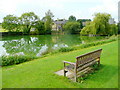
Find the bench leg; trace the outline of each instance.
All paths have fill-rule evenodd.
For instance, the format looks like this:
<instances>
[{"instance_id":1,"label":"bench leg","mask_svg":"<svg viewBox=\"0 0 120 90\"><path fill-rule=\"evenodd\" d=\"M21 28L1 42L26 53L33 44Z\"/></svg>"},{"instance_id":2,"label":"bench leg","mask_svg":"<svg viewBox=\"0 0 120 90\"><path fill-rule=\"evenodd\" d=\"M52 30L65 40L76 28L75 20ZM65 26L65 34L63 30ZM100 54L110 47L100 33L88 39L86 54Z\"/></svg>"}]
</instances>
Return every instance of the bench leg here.
<instances>
[{"instance_id":1,"label":"bench leg","mask_svg":"<svg viewBox=\"0 0 120 90\"><path fill-rule=\"evenodd\" d=\"M77 82L77 77L75 75L74 80L74 82Z\"/></svg>"},{"instance_id":2,"label":"bench leg","mask_svg":"<svg viewBox=\"0 0 120 90\"><path fill-rule=\"evenodd\" d=\"M66 71L64 69L64 77L66 77Z\"/></svg>"},{"instance_id":3,"label":"bench leg","mask_svg":"<svg viewBox=\"0 0 120 90\"><path fill-rule=\"evenodd\" d=\"M98 64L98 68L100 65L100 59L99 57Z\"/></svg>"},{"instance_id":4,"label":"bench leg","mask_svg":"<svg viewBox=\"0 0 120 90\"><path fill-rule=\"evenodd\" d=\"M65 65L65 62L64 65L64 77L66 77Z\"/></svg>"},{"instance_id":5,"label":"bench leg","mask_svg":"<svg viewBox=\"0 0 120 90\"><path fill-rule=\"evenodd\" d=\"M77 82L77 70L75 66L74 77L74 81Z\"/></svg>"}]
</instances>

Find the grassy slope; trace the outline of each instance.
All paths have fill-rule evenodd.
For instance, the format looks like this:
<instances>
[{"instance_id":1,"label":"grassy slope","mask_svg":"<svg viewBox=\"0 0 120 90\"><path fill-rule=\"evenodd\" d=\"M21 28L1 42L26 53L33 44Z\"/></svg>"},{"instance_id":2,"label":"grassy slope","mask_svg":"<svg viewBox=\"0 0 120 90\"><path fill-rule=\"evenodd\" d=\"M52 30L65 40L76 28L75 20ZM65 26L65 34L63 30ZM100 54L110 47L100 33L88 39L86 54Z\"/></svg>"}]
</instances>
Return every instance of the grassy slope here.
<instances>
[{"instance_id":1,"label":"grassy slope","mask_svg":"<svg viewBox=\"0 0 120 90\"><path fill-rule=\"evenodd\" d=\"M65 53L57 54L39 59L33 61L27 62L17 65L5 67L3 69L3 73L2 71L3 77L3 88L16 88L14 87L21 88L60 88L117 88L118 86L118 47L118 42L116 41L111 43L110 43L99 46L83 49ZM101 69L92 75L87 78L83 83L76 83L72 82L66 78L62 76L55 75L54 72L59 70L63 68L63 64L62 61L65 60L73 62L75 61L75 57L88 52L98 49L98 48L102 48L103 50L101 58Z\"/></svg>"},{"instance_id":2,"label":"grassy slope","mask_svg":"<svg viewBox=\"0 0 120 90\"><path fill-rule=\"evenodd\" d=\"M0 90L1 90L2 86L2 70L0 66Z\"/></svg>"}]
</instances>

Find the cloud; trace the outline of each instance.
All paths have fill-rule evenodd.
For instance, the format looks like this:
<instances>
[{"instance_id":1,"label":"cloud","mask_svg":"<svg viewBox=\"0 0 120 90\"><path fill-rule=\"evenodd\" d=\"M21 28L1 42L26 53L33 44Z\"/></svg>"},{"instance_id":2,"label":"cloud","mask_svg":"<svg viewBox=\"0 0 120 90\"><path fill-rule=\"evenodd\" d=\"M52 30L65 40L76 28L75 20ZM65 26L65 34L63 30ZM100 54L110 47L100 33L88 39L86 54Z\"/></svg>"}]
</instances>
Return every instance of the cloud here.
<instances>
[{"instance_id":1,"label":"cloud","mask_svg":"<svg viewBox=\"0 0 120 90\"><path fill-rule=\"evenodd\" d=\"M89 10L90 13L93 14L97 12L105 12L111 14L113 18L115 18L116 21L119 21L117 20L118 18L118 1L120 0L101 0L102 2L102 4L91 8Z\"/></svg>"},{"instance_id":2,"label":"cloud","mask_svg":"<svg viewBox=\"0 0 120 90\"><path fill-rule=\"evenodd\" d=\"M52 11L55 16L55 20L57 18L66 18L66 19L71 15L73 15L77 17L78 18L92 18L92 15L96 12L105 12L110 13L113 17L117 19L117 6L118 0L1 0L0 5L0 20L1 22L2 18L8 14L14 14L18 16L20 16L22 13L27 12L33 11L34 12L39 16L42 18L45 14L45 13L49 8Z\"/></svg>"}]
</instances>

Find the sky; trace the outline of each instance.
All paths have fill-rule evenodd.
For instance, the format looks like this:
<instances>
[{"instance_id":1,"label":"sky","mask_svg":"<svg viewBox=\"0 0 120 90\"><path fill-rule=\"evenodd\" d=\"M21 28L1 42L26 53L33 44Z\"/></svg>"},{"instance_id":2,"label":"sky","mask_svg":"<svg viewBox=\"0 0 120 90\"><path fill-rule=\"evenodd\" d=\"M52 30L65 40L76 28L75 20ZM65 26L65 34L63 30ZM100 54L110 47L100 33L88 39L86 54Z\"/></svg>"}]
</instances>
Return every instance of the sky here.
<instances>
[{"instance_id":1,"label":"sky","mask_svg":"<svg viewBox=\"0 0 120 90\"><path fill-rule=\"evenodd\" d=\"M40 19L45 16L45 12L46 12L50 9L54 16L54 20L58 18L61 19L68 19L70 15L72 15L76 17L78 19L93 19L94 15L93 17L94 13L102 12L100 13L107 13L111 14L112 18L114 18L117 23L118 21L118 1L120 0L0 0L0 22L2 22L4 17L9 14L15 15L19 17L22 14L26 12L33 12L40 17Z\"/></svg>"}]
</instances>

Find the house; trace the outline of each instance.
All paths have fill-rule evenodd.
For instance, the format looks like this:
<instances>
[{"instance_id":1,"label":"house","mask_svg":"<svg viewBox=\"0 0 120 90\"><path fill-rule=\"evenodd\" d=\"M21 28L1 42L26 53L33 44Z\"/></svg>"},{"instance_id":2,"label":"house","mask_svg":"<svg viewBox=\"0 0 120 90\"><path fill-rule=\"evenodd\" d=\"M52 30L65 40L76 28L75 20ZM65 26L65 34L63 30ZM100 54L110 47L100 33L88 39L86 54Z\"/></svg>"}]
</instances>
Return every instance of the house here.
<instances>
[{"instance_id":1,"label":"house","mask_svg":"<svg viewBox=\"0 0 120 90\"><path fill-rule=\"evenodd\" d=\"M115 24L114 18L110 18L109 20L109 24Z\"/></svg>"},{"instance_id":2,"label":"house","mask_svg":"<svg viewBox=\"0 0 120 90\"><path fill-rule=\"evenodd\" d=\"M55 20L53 23L52 27L52 31L61 31L59 30L63 31L63 25L68 21L64 19L58 19L60 20Z\"/></svg>"}]
</instances>

